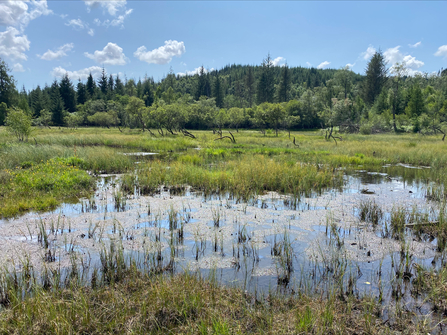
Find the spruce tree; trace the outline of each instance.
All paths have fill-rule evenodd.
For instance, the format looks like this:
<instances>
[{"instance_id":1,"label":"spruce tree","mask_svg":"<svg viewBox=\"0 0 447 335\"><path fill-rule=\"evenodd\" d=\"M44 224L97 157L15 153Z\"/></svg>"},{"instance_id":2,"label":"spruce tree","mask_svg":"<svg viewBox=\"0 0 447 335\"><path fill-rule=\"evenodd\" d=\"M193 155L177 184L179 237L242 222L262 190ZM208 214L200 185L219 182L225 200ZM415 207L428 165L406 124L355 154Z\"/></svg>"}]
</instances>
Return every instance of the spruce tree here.
<instances>
[{"instance_id":1,"label":"spruce tree","mask_svg":"<svg viewBox=\"0 0 447 335\"><path fill-rule=\"evenodd\" d=\"M221 86L221 82L220 77L218 73L216 73L216 76L214 81L213 94L214 99L215 97L216 106L220 108L224 107L223 106L223 95Z\"/></svg>"},{"instance_id":2,"label":"spruce tree","mask_svg":"<svg viewBox=\"0 0 447 335\"><path fill-rule=\"evenodd\" d=\"M367 104L372 105L377 97L382 91L382 89L386 82L387 78L387 72L385 59L383 54L379 49L372 57L368 63L366 71L366 77L364 83L363 90L364 100Z\"/></svg>"},{"instance_id":3,"label":"spruce tree","mask_svg":"<svg viewBox=\"0 0 447 335\"><path fill-rule=\"evenodd\" d=\"M8 107L10 107L17 102L17 93L15 85L14 77L8 74L11 70L5 62L0 58L0 103L4 102Z\"/></svg>"},{"instance_id":4,"label":"spruce tree","mask_svg":"<svg viewBox=\"0 0 447 335\"><path fill-rule=\"evenodd\" d=\"M121 80L117 74L115 81L114 93L120 95L124 95L125 93L124 85L123 84Z\"/></svg>"},{"instance_id":5,"label":"spruce tree","mask_svg":"<svg viewBox=\"0 0 447 335\"><path fill-rule=\"evenodd\" d=\"M104 67L103 67L102 71L101 76L98 81L98 87L99 87L103 97L104 99L107 95L108 89L108 82L106 73Z\"/></svg>"},{"instance_id":6,"label":"spruce tree","mask_svg":"<svg viewBox=\"0 0 447 335\"><path fill-rule=\"evenodd\" d=\"M274 80L272 68L273 68L273 64L269 53L263 61L261 67L261 75L258 82L257 93L257 99L259 104L266 102L272 103L274 96Z\"/></svg>"},{"instance_id":7,"label":"spruce tree","mask_svg":"<svg viewBox=\"0 0 447 335\"><path fill-rule=\"evenodd\" d=\"M93 99L95 98L96 88L96 84L91 73L90 73L88 78L87 81L86 87L88 95L88 99Z\"/></svg>"},{"instance_id":8,"label":"spruce tree","mask_svg":"<svg viewBox=\"0 0 447 335\"><path fill-rule=\"evenodd\" d=\"M85 104L85 103L88 99L86 87L87 86L83 84L79 78L79 81L77 85L77 104Z\"/></svg>"},{"instance_id":9,"label":"spruce tree","mask_svg":"<svg viewBox=\"0 0 447 335\"><path fill-rule=\"evenodd\" d=\"M254 90L254 86L255 80L253 72L253 67L249 65L247 74L245 78L245 84L246 94L248 101L249 107L252 107L253 102Z\"/></svg>"},{"instance_id":10,"label":"spruce tree","mask_svg":"<svg viewBox=\"0 0 447 335\"><path fill-rule=\"evenodd\" d=\"M51 106L50 111L52 115L52 120L54 125L59 126L63 125L63 120L65 115L64 104L60 94L59 86L56 80L55 80L52 85L50 89Z\"/></svg>"},{"instance_id":11,"label":"spruce tree","mask_svg":"<svg viewBox=\"0 0 447 335\"><path fill-rule=\"evenodd\" d=\"M63 101L66 110L71 113L75 112L76 110L75 91L73 86L68 76L68 74L66 74L62 77L59 88L60 95Z\"/></svg>"},{"instance_id":12,"label":"spruce tree","mask_svg":"<svg viewBox=\"0 0 447 335\"><path fill-rule=\"evenodd\" d=\"M151 85L151 81L148 79L146 79L143 84L142 93L142 97L144 101L146 107L148 107L152 105L154 100L154 94Z\"/></svg>"},{"instance_id":13,"label":"spruce tree","mask_svg":"<svg viewBox=\"0 0 447 335\"><path fill-rule=\"evenodd\" d=\"M289 68L287 64L285 64L285 65L282 69L281 73L281 77L278 92L278 101L281 102L287 102L288 100L289 93L290 89L290 73Z\"/></svg>"}]
</instances>

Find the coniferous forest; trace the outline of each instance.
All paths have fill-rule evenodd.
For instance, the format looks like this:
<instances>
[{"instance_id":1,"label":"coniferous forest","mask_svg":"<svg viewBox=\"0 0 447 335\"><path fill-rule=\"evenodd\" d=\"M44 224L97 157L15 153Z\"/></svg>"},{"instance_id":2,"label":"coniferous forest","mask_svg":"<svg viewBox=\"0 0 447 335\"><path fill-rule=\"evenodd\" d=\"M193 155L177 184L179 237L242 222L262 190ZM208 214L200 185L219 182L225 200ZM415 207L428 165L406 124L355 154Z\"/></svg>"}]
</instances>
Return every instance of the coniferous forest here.
<instances>
[{"instance_id":1,"label":"coniferous forest","mask_svg":"<svg viewBox=\"0 0 447 335\"><path fill-rule=\"evenodd\" d=\"M2 59L0 65L0 125L6 124L10 111L22 111L24 117L34 125L43 127L64 126L73 128L86 126L139 128L162 135L190 129L211 129L219 131L223 128L246 128L275 131L324 128L337 129L341 132L357 132L367 134L390 131L401 132L444 133L447 119L447 69L441 69L438 73L409 75L405 63L386 64L382 51L378 51L370 59L364 74L356 74L348 68L336 69L323 69L281 66L274 66L269 54L259 65L229 65L221 69L209 71L203 67L194 75L175 75L172 71L158 83L147 73L138 78L130 78L108 75L104 67L100 78L94 79L91 73L86 81L74 81L66 75L61 79L32 89L20 88L11 74L9 66Z\"/></svg>"}]
</instances>

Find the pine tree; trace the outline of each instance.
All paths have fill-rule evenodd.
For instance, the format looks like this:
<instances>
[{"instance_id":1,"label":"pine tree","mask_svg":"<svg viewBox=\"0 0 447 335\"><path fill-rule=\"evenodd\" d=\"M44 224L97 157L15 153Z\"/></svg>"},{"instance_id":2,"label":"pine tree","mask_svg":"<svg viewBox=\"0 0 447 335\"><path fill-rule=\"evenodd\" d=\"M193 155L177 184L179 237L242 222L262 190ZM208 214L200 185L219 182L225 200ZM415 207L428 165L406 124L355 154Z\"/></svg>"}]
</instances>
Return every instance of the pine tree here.
<instances>
[{"instance_id":1,"label":"pine tree","mask_svg":"<svg viewBox=\"0 0 447 335\"><path fill-rule=\"evenodd\" d=\"M245 85L249 107L252 107L253 102L254 90L254 86L255 80L253 72L253 67L249 65L247 74L245 78Z\"/></svg>"},{"instance_id":2,"label":"pine tree","mask_svg":"<svg viewBox=\"0 0 447 335\"><path fill-rule=\"evenodd\" d=\"M154 94L152 89L150 80L148 79L146 79L143 84L142 91L142 97L144 101L146 107L148 107L152 105L154 101Z\"/></svg>"},{"instance_id":3,"label":"pine tree","mask_svg":"<svg viewBox=\"0 0 447 335\"><path fill-rule=\"evenodd\" d=\"M221 82L220 77L218 73L216 73L216 76L214 81L213 94L214 99L215 97L215 102L217 107L222 108L223 106L223 95L221 86Z\"/></svg>"},{"instance_id":4,"label":"pine tree","mask_svg":"<svg viewBox=\"0 0 447 335\"><path fill-rule=\"evenodd\" d=\"M364 101L368 104L372 105L377 97L382 91L382 89L386 82L387 78L387 72L385 59L383 54L379 49L372 57L369 62L367 66L366 73L366 77L363 88Z\"/></svg>"},{"instance_id":5,"label":"pine tree","mask_svg":"<svg viewBox=\"0 0 447 335\"><path fill-rule=\"evenodd\" d=\"M5 62L0 58L0 103L4 102L9 108L17 102L17 93L15 85L14 77L8 74L11 70Z\"/></svg>"},{"instance_id":6,"label":"pine tree","mask_svg":"<svg viewBox=\"0 0 447 335\"><path fill-rule=\"evenodd\" d=\"M107 96L108 88L108 83L106 73L104 67L103 67L102 71L101 76L98 80L98 86L104 98Z\"/></svg>"},{"instance_id":7,"label":"pine tree","mask_svg":"<svg viewBox=\"0 0 447 335\"><path fill-rule=\"evenodd\" d=\"M88 95L88 99L93 99L95 98L96 88L96 84L91 73L90 73L88 78L87 81L86 87Z\"/></svg>"},{"instance_id":8,"label":"pine tree","mask_svg":"<svg viewBox=\"0 0 447 335\"><path fill-rule=\"evenodd\" d=\"M281 78L278 91L278 101L281 102L287 102L288 100L290 88L290 79L289 68L287 64L285 64L285 65L282 69L281 74Z\"/></svg>"},{"instance_id":9,"label":"pine tree","mask_svg":"<svg viewBox=\"0 0 447 335\"><path fill-rule=\"evenodd\" d=\"M75 91L73 86L68 76L68 74L66 74L62 77L59 88L60 95L63 101L66 110L71 113L75 112L76 110Z\"/></svg>"},{"instance_id":10,"label":"pine tree","mask_svg":"<svg viewBox=\"0 0 447 335\"><path fill-rule=\"evenodd\" d=\"M52 115L52 120L54 125L59 126L63 125L63 120L65 115L64 104L60 94L59 86L56 80L55 80L52 85L50 89L51 105L50 111Z\"/></svg>"},{"instance_id":11,"label":"pine tree","mask_svg":"<svg viewBox=\"0 0 447 335\"><path fill-rule=\"evenodd\" d=\"M117 74L115 81L114 93L120 95L124 95L125 93L124 85L123 84L121 80Z\"/></svg>"},{"instance_id":12,"label":"pine tree","mask_svg":"<svg viewBox=\"0 0 447 335\"><path fill-rule=\"evenodd\" d=\"M113 92L115 87L114 80L112 75L110 75L108 81L108 89L111 94Z\"/></svg>"},{"instance_id":13,"label":"pine tree","mask_svg":"<svg viewBox=\"0 0 447 335\"><path fill-rule=\"evenodd\" d=\"M85 103L88 99L87 94L86 85L82 83L80 79L77 85L77 104L85 104Z\"/></svg>"},{"instance_id":14,"label":"pine tree","mask_svg":"<svg viewBox=\"0 0 447 335\"><path fill-rule=\"evenodd\" d=\"M39 85L35 89L30 92L30 103L29 103L34 116L39 118L41 110L44 109L43 104L43 94L41 89Z\"/></svg>"},{"instance_id":15,"label":"pine tree","mask_svg":"<svg viewBox=\"0 0 447 335\"><path fill-rule=\"evenodd\" d=\"M258 82L257 93L257 99L259 104L266 102L272 103L274 96L274 80L272 68L273 64L271 58L269 53L263 61L261 67L261 75Z\"/></svg>"}]
</instances>

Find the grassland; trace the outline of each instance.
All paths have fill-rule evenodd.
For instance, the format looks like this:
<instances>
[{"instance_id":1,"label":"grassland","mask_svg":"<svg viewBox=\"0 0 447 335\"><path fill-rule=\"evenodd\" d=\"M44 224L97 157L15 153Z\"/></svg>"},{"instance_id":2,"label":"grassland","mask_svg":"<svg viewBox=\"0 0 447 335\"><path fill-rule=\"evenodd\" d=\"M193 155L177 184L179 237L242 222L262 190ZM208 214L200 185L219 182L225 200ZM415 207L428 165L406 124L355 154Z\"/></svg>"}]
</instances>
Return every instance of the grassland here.
<instances>
[{"instance_id":1,"label":"grassland","mask_svg":"<svg viewBox=\"0 0 447 335\"><path fill-rule=\"evenodd\" d=\"M343 141L327 141L319 131L264 136L256 131L233 132L237 143L226 140L214 140L218 137L209 131L193 131L196 139L180 136L154 137L136 130L94 129L35 129L29 142L19 142L0 127L0 217L12 217L30 210L39 211L55 208L58 204L91 194L94 190L95 175L101 173L123 173L122 190L132 193L135 187L143 194L157 193L161 185L182 192L188 185L206 194L228 193L243 201L267 191L291 194L296 198L326 189L342 187L344 174L357 169L377 170L386 164L405 164L430 167L422 169L390 169L390 173L427 182L427 197L442 205L446 196L444 190L447 179L447 150L440 138L413 134L353 135L343 135ZM378 297L358 296L336 287L320 292L295 292L284 296L274 291L263 296L219 285L211 278L202 278L196 274L155 274L113 255L109 264L104 263L86 279L80 275L81 270L75 266L67 272L50 270L37 274L24 263L20 272L1 271L0 284L0 334L29 333L43 334L130 333L238 334L289 333L336 334L359 333L426 333L434 327L432 320L420 316L415 319L414 312L398 304L384 307ZM445 267L436 272L418 268L414 288L425 295L442 314L447 305L444 292L447 284ZM416 228L439 237L438 251L444 255L446 243L446 222L442 216L429 227L422 218ZM411 215L395 210L390 229L393 238L400 239ZM376 226L381 217L380 209L371 204L362 204L361 213ZM129 152L153 152L158 154L150 159L122 154ZM403 283L405 278L397 276L398 282Z\"/></svg>"}]
</instances>

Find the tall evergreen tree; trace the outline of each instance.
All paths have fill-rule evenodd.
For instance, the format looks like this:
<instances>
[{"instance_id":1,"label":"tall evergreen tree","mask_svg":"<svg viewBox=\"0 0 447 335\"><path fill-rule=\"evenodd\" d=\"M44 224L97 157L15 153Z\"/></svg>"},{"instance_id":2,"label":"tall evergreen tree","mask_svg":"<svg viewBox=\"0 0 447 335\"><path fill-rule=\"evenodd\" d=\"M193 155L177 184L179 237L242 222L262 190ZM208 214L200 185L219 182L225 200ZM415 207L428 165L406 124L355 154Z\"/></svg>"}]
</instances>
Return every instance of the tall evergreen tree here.
<instances>
[{"instance_id":1,"label":"tall evergreen tree","mask_svg":"<svg viewBox=\"0 0 447 335\"><path fill-rule=\"evenodd\" d=\"M259 104L266 102L272 103L274 96L274 86L273 67L273 63L269 53L263 61L261 67L261 73L260 77L258 81L257 92L257 100Z\"/></svg>"},{"instance_id":2,"label":"tall evergreen tree","mask_svg":"<svg viewBox=\"0 0 447 335\"><path fill-rule=\"evenodd\" d=\"M108 82L106 73L104 68L103 66L102 71L100 78L98 80L98 86L104 98L107 96L108 90Z\"/></svg>"},{"instance_id":3,"label":"tall evergreen tree","mask_svg":"<svg viewBox=\"0 0 447 335\"><path fill-rule=\"evenodd\" d=\"M15 85L14 77L8 74L11 70L5 62L0 58L0 103L4 102L9 108L17 102L17 93Z\"/></svg>"},{"instance_id":4,"label":"tall evergreen tree","mask_svg":"<svg viewBox=\"0 0 447 335\"><path fill-rule=\"evenodd\" d=\"M125 93L125 89L123 84L120 78L119 79L119 75L117 75L115 81L114 93L120 95L124 95Z\"/></svg>"},{"instance_id":5,"label":"tall evergreen tree","mask_svg":"<svg viewBox=\"0 0 447 335\"><path fill-rule=\"evenodd\" d=\"M115 87L114 80L112 75L110 75L108 81L108 87L109 93L112 93L113 92Z\"/></svg>"},{"instance_id":6,"label":"tall evergreen tree","mask_svg":"<svg viewBox=\"0 0 447 335\"><path fill-rule=\"evenodd\" d=\"M148 107L152 105L154 101L154 94L151 86L151 81L148 79L146 79L143 84L142 91L142 97L144 101L146 107Z\"/></svg>"},{"instance_id":7,"label":"tall evergreen tree","mask_svg":"<svg viewBox=\"0 0 447 335\"><path fill-rule=\"evenodd\" d=\"M386 82L387 78L387 72L385 59L383 54L381 50L378 50L372 57L368 63L366 71L366 77L364 83L363 89L364 101L368 104L372 105L377 97L382 91L382 89Z\"/></svg>"},{"instance_id":8,"label":"tall evergreen tree","mask_svg":"<svg viewBox=\"0 0 447 335\"><path fill-rule=\"evenodd\" d=\"M254 86L255 80L252 66L250 66L249 65L247 74L245 78L245 82L246 96L248 101L249 107L252 107L253 102L254 90Z\"/></svg>"},{"instance_id":9,"label":"tall evergreen tree","mask_svg":"<svg viewBox=\"0 0 447 335\"><path fill-rule=\"evenodd\" d=\"M52 115L52 120L54 125L59 126L63 125L63 119L65 115L64 104L60 94L59 86L56 80L55 80L52 85L50 89L51 105L50 111Z\"/></svg>"},{"instance_id":10,"label":"tall evergreen tree","mask_svg":"<svg viewBox=\"0 0 447 335\"><path fill-rule=\"evenodd\" d=\"M197 85L195 95L195 99L198 100L201 96L205 96L210 97L211 95L211 87L210 83L209 76L206 72L203 66L201 66L197 81Z\"/></svg>"},{"instance_id":11,"label":"tall evergreen tree","mask_svg":"<svg viewBox=\"0 0 447 335\"><path fill-rule=\"evenodd\" d=\"M215 98L215 102L217 107L222 108L223 104L223 95L222 90L220 77L218 73L216 73L213 90L213 97Z\"/></svg>"},{"instance_id":12,"label":"tall evergreen tree","mask_svg":"<svg viewBox=\"0 0 447 335\"><path fill-rule=\"evenodd\" d=\"M40 114L40 110L44 109L43 104L43 94L41 89L39 85L35 89L30 92L30 106L34 116L39 118Z\"/></svg>"},{"instance_id":13,"label":"tall evergreen tree","mask_svg":"<svg viewBox=\"0 0 447 335\"><path fill-rule=\"evenodd\" d=\"M289 100L290 82L290 73L289 68L287 64L284 65L281 71L281 77L279 86L278 91L278 101L281 102L286 102Z\"/></svg>"},{"instance_id":14,"label":"tall evergreen tree","mask_svg":"<svg viewBox=\"0 0 447 335\"><path fill-rule=\"evenodd\" d=\"M96 84L91 73L90 73L87 80L86 88L88 95L88 99L93 99L95 98L96 88Z\"/></svg>"},{"instance_id":15,"label":"tall evergreen tree","mask_svg":"<svg viewBox=\"0 0 447 335\"><path fill-rule=\"evenodd\" d=\"M75 91L73 85L70 80L67 73L62 77L59 87L59 89L60 95L62 99L66 110L71 113L75 112L76 110Z\"/></svg>"},{"instance_id":16,"label":"tall evergreen tree","mask_svg":"<svg viewBox=\"0 0 447 335\"><path fill-rule=\"evenodd\" d=\"M77 104L85 104L85 103L88 99L88 93L87 95L86 85L82 83L80 79L79 80L77 86Z\"/></svg>"}]
</instances>

